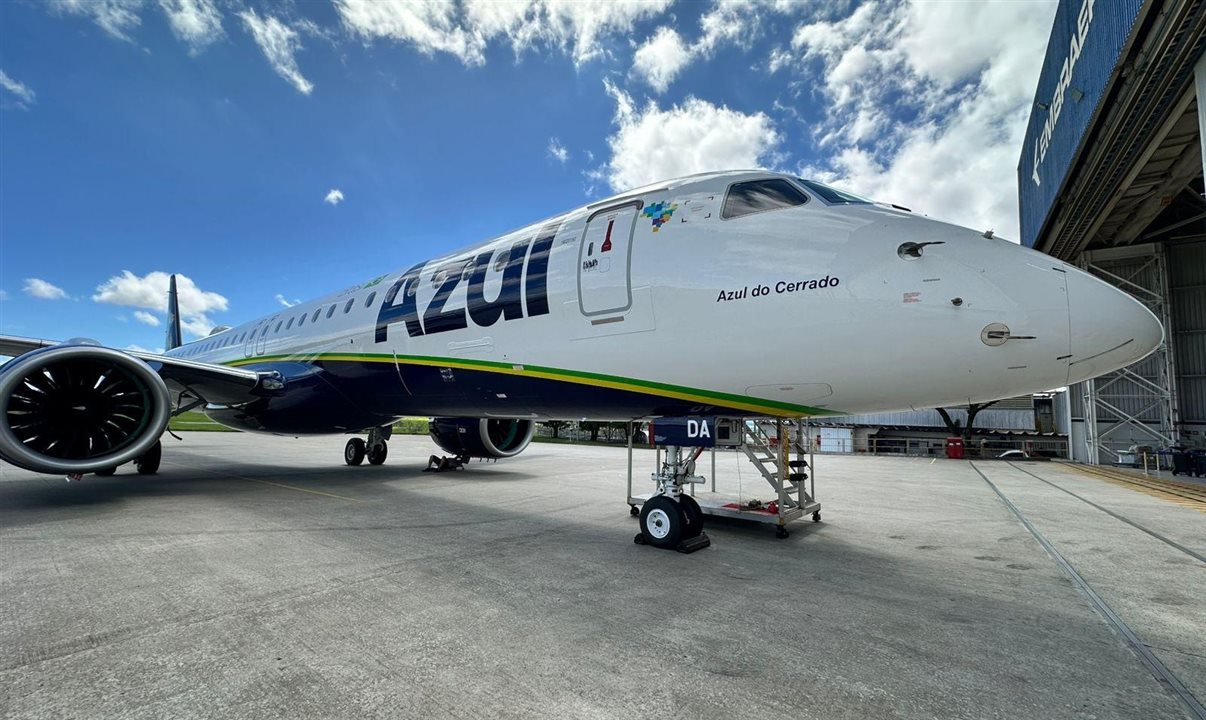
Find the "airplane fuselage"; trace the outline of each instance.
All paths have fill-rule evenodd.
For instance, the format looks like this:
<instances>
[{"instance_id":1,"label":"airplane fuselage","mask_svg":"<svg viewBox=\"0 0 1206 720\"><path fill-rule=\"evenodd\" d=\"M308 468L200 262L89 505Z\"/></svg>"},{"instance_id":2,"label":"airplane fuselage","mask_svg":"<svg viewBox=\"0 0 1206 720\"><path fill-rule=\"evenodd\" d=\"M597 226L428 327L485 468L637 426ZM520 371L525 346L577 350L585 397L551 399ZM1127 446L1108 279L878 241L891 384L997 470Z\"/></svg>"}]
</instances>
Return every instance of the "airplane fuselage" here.
<instances>
[{"instance_id":1,"label":"airplane fuselage","mask_svg":"<svg viewBox=\"0 0 1206 720\"><path fill-rule=\"evenodd\" d=\"M685 178L596 203L511 232L469 250L447 254L177 348L166 354L204 362L281 371L287 392L238 407L209 406L209 415L236 428L283 433L344 432L382 425L401 415L626 420L661 415L832 415L967 403L1054 388L1134 362L1159 343L1160 324L1136 301L1070 265L999 239L876 204L831 199L787 176L752 171ZM735 215L731 196L741 185L773 180L791 182L804 203Z\"/></svg>"}]
</instances>

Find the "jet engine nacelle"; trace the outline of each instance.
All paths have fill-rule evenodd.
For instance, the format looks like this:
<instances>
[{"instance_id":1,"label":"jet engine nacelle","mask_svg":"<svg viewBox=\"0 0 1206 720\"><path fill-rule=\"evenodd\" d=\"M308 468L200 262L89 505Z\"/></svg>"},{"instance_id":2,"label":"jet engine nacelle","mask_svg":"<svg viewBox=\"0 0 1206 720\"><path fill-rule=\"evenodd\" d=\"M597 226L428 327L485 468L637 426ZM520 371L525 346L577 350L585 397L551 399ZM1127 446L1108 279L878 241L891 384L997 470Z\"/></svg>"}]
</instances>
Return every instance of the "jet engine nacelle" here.
<instances>
[{"instance_id":1,"label":"jet engine nacelle","mask_svg":"<svg viewBox=\"0 0 1206 720\"><path fill-rule=\"evenodd\" d=\"M142 456L159 440L169 421L171 406L170 395L162 378L143 361L117 350L86 344L67 344L31 351L0 367L0 459L34 472L73 474L110 468Z\"/></svg>"},{"instance_id":2,"label":"jet engine nacelle","mask_svg":"<svg viewBox=\"0 0 1206 720\"><path fill-rule=\"evenodd\" d=\"M429 431L434 442L447 452L462 458L504 458L516 456L528 446L535 432L535 424L532 420L512 419L436 418L430 422Z\"/></svg>"}]
</instances>

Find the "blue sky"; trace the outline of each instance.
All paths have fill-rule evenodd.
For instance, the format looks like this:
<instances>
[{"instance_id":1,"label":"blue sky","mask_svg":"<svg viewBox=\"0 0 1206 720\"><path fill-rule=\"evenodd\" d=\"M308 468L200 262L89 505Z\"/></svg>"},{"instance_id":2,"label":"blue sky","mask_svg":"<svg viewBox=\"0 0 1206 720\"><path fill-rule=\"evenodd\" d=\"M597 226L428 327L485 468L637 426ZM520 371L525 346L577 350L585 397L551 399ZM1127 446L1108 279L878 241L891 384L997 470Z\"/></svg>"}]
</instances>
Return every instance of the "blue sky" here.
<instances>
[{"instance_id":1,"label":"blue sky","mask_svg":"<svg viewBox=\"0 0 1206 720\"><path fill-rule=\"evenodd\" d=\"M115 347L161 348L165 272L183 273L186 336L274 311L284 303L320 295L644 182L710 169L762 167L807 173L881 200L1012 237L1017 235L1016 164L1055 5L1045 0L968 3L796 3L779 0L585 2L341 0L275 3L226 0L17 0L0 4L0 333L55 338L90 336Z\"/></svg>"}]
</instances>

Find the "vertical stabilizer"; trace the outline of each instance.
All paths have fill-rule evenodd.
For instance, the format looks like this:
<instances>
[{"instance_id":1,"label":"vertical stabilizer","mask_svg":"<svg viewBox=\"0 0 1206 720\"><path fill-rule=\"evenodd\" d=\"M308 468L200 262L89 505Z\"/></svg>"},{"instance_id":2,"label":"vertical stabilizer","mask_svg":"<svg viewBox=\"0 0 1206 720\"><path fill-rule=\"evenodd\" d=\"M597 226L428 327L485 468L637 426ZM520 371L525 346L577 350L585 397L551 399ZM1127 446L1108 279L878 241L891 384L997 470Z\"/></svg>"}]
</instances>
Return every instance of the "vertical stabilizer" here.
<instances>
[{"instance_id":1,"label":"vertical stabilizer","mask_svg":"<svg viewBox=\"0 0 1206 720\"><path fill-rule=\"evenodd\" d=\"M165 344L165 350L173 350L182 344L176 277L173 273L170 277L167 302L167 311L168 317Z\"/></svg>"}]
</instances>

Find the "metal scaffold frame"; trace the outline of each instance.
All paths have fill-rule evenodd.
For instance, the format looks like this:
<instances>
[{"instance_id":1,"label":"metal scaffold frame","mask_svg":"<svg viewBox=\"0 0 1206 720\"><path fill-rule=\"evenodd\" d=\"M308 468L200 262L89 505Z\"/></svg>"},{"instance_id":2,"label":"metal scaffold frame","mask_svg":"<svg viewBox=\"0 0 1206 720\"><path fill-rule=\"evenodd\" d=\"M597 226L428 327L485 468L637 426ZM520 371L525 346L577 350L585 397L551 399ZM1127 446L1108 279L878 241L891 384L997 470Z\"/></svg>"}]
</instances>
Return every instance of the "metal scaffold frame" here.
<instances>
[{"instance_id":1,"label":"metal scaffold frame","mask_svg":"<svg viewBox=\"0 0 1206 720\"><path fill-rule=\"evenodd\" d=\"M1127 449L1139 438L1145 438L1158 447L1167 447L1179 443L1178 409L1175 382L1175 353L1170 344L1171 306L1170 285L1165 246L1156 244L1084 252L1080 258L1080 266L1097 277L1129 293L1151 310L1166 329L1164 341L1150 357L1136 364L1080 383L1085 423L1085 448L1087 461L1092 464L1119 462ZM1140 374L1140 368L1154 369L1154 376Z\"/></svg>"}]
</instances>

